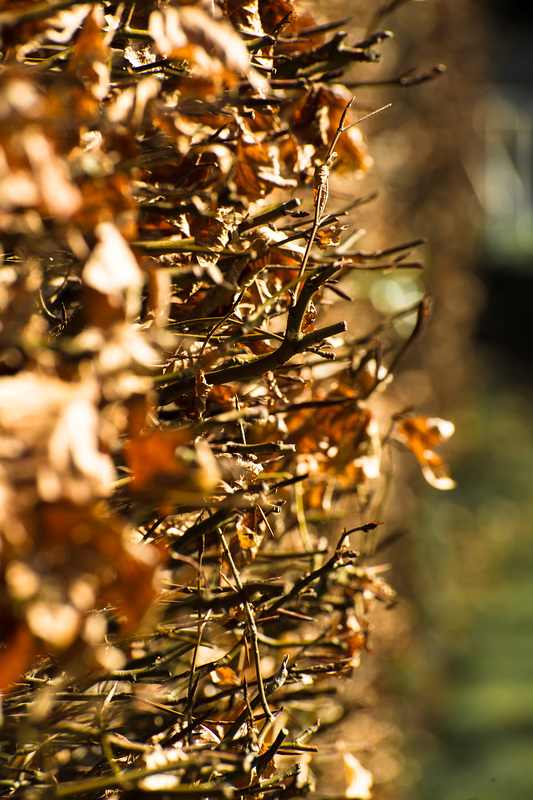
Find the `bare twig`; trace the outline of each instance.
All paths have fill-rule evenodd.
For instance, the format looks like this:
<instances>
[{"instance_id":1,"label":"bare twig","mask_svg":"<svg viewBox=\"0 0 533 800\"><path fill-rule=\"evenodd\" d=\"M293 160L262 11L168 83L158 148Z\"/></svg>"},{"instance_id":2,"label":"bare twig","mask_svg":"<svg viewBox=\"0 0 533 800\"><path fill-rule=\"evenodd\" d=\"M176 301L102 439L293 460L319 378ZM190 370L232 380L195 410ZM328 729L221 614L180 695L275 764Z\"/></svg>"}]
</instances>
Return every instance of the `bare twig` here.
<instances>
[{"instance_id":1,"label":"bare twig","mask_svg":"<svg viewBox=\"0 0 533 800\"><path fill-rule=\"evenodd\" d=\"M299 277L303 276L308 262L310 251L320 224L327 202L329 190L329 176L334 162L337 156L334 149L339 138L344 132L390 107L390 103L364 116L355 122L345 126L345 122L348 112L353 102L353 97L348 102L343 112L336 131L325 158L324 162L316 167L314 181L314 195L313 199L315 211L313 226L307 242L299 273Z\"/></svg>"},{"instance_id":2,"label":"bare twig","mask_svg":"<svg viewBox=\"0 0 533 800\"><path fill-rule=\"evenodd\" d=\"M248 623L248 630L254 656L255 668L258 685L259 694L258 696L264 712L269 719L272 715L266 697L264 684L261 670L260 657L255 619L250 603L245 599L243 605ZM239 592L243 593L243 585L222 531L219 529L219 538L231 571Z\"/></svg>"}]
</instances>

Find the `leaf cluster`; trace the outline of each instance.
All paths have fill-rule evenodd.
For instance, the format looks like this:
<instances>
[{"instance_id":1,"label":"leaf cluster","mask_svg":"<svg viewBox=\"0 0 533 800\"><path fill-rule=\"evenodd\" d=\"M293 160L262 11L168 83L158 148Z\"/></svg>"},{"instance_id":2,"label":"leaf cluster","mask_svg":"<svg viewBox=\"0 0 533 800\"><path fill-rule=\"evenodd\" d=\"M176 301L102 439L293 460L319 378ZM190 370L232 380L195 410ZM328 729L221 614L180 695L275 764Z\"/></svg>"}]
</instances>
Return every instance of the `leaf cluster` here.
<instances>
[{"instance_id":1,"label":"leaf cluster","mask_svg":"<svg viewBox=\"0 0 533 800\"><path fill-rule=\"evenodd\" d=\"M394 591L360 553L374 548L372 513L381 492L386 451L394 438L414 450L429 480L448 489L445 464L431 449L452 431L442 420L403 416L383 430L371 406L372 397L389 383L399 359L428 316L427 300L416 305L412 333L403 343L389 337L394 320L384 320L361 338L327 315L333 301L350 299L339 278L361 270L413 268L414 241L371 253L357 250L347 222L360 197L333 216L326 211L332 171L362 173L372 165L343 78L345 70L376 61L389 32L375 32L349 45L339 23L320 25L288 0L197 2L19 2L0 6L3 66L0 76L0 230L4 252L0 273L1 601L2 650L0 672L4 697L0 792L29 798L151 794L193 797L295 797L313 789L310 738L339 678L349 677L370 645L371 612L375 602L394 603ZM339 535L334 519L341 511L363 521ZM311 211L302 210L314 181Z\"/></svg>"}]
</instances>

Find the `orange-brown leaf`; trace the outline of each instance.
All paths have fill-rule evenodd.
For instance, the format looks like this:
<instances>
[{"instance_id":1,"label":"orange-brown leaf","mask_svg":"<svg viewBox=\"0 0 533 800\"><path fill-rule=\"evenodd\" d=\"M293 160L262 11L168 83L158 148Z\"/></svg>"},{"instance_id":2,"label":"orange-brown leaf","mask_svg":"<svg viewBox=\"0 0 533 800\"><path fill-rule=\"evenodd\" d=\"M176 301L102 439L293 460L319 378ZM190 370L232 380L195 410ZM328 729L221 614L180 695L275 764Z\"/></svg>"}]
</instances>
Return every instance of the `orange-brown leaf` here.
<instances>
[{"instance_id":1,"label":"orange-brown leaf","mask_svg":"<svg viewBox=\"0 0 533 800\"><path fill-rule=\"evenodd\" d=\"M443 490L452 489L456 485L449 475L448 468L443 458L438 454L434 452L433 448L441 444L454 434L454 426L452 422L435 417L409 416L402 418L397 422L395 432L396 438L413 452L420 464L425 478L434 487Z\"/></svg>"},{"instance_id":2,"label":"orange-brown leaf","mask_svg":"<svg viewBox=\"0 0 533 800\"><path fill-rule=\"evenodd\" d=\"M131 489L136 492L151 492L155 500L177 492L204 492L213 489L219 476L217 467L207 445L193 445L190 431L183 428L167 430L156 429L127 442L125 446L125 456L131 472Z\"/></svg>"},{"instance_id":3,"label":"orange-brown leaf","mask_svg":"<svg viewBox=\"0 0 533 800\"><path fill-rule=\"evenodd\" d=\"M214 683L224 686L236 686L240 685L240 679L234 670L229 667L219 667L211 673L211 678Z\"/></svg>"},{"instance_id":4,"label":"orange-brown leaf","mask_svg":"<svg viewBox=\"0 0 533 800\"><path fill-rule=\"evenodd\" d=\"M186 59L201 73L212 75L218 74L229 80L236 80L241 73L251 75L253 71L250 66L250 55L242 39L228 23L216 20L202 9L194 6L183 7L179 10L171 5L153 12L150 16L149 30L160 53L170 58Z\"/></svg>"},{"instance_id":5,"label":"orange-brown leaf","mask_svg":"<svg viewBox=\"0 0 533 800\"><path fill-rule=\"evenodd\" d=\"M287 188L294 188L298 183L293 179L286 179L281 176L278 153L276 148L257 143L245 143L239 139L237 147L237 161L235 181L239 192L250 200L256 200L263 197L276 187Z\"/></svg>"},{"instance_id":6,"label":"orange-brown leaf","mask_svg":"<svg viewBox=\"0 0 533 800\"><path fill-rule=\"evenodd\" d=\"M84 85L89 87L92 94L99 100L103 100L109 92L109 49L106 39L106 34L103 29L104 22L103 11L99 8L93 8L87 16L75 44L68 66L68 72L75 75Z\"/></svg>"}]
</instances>

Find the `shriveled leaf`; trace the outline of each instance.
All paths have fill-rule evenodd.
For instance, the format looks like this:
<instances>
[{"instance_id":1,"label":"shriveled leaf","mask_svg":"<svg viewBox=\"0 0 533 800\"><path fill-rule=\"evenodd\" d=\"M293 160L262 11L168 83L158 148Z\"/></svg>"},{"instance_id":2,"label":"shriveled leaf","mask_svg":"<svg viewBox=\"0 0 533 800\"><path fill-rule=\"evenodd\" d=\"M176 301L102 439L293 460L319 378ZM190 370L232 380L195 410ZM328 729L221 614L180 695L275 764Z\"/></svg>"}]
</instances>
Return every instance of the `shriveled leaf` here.
<instances>
[{"instance_id":1,"label":"shriveled leaf","mask_svg":"<svg viewBox=\"0 0 533 800\"><path fill-rule=\"evenodd\" d=\"M155 501L181 493L202 493L212 490L219 478L219 472L210 450L207 445L200 443L194 446L189 429L154 430L128 441L125 446L125 456L131 472L131 489L136 492L147 492L152 493Z\"/></svg>"},{"instance_id":2,"label":"shriveled leaf","mask_svg":"<svg viewBox=\"0 0 533 800\"><path fill-rule=\"evenodd\" d=\"M260 37L264 35L264 32L259 11L259 0L246 0L242 3L241 0L224 0L225 12L235 28L242 34L249 36Z\"/></svg>"},{"instance_id":3,"label":"shriveled leaf","mask_svg":"<svg viewBox=\"0 0 533 800\"><path fill-rule=\"evenodd\" d=\"M395 431L396 438L413 452L420 464L424 476L428 482L437 489L446 490L453 489L456 485L455 481L450 477L447 464L439 454L435 453L433 449L451 437L455 429L452 422L434 417L426 417L406 416L397 421Z\"/></svg>"},{"instance_id":4,"label":"shriveled leaf","mask_svg":"<svg viewBox=\"0 0 533 800\"><path fill-rule=\"evenodd\" d=\"M287 20L281 31L285 39L278 42L276 46L276 53L285 55L304 51L321 43L323 39L319 33L298 37L298 33L305 29L314 27L316 21L310 12L300 7L296 8L292 0L265 0L260 3L260 15L265 33L271 34L276 31L282 21Z\"/></svg>"},{"instance_id":5,"label":"shriveled leaf","mask_svg":"<svg viewBox=\"0 0 533 800\"><path fill-rule=\"evenodd\" d=\"M226 247L235 233L237 226L241 220L234 210L229 208L219 207L216 211L214 216L204 217L201 222L197 221L192 225L192 231L196 244L206 249L205 253L197 253L196 258L199 264L206 268L216 264L219 259L218 251ZM222 276L217 269L218 277L217 282L224 283Z\"/></svg>"},{"instance_id":6,"label":"shriveled leaf","mask_svg":"<svg viewBox=\"0 0 533 800\"><path fill-rule=\"evenodd\" d=\"M124 308L126 316L131 316L137 312L140 292L143 282L143 276L137 261L127 243L112 222L101 222L97 226L95 231L99 241L86 262L83 271L83 277L84 283L101 294L106 295L111 305L117 308Z\"/></svg>"},{"instance_id":7,"label":"shriveled leaf","mask_svg":"<svg viewBox=\"0 0 533 800\"><path fill-rule=\"evenodd\" d=\"M348 615L345 628L346 642L349 653L352 659L360 660L360 651L366 647L367 641L366 631L352 610Z\"/></svg>"},{"instance_id":8,"label":"shriveled leaf","mask_svg":"<svg viewBox=\"0 0 533 800\"><path fill-rule=\"evenodd\" d=\"M241 682L239 677L234 670L229 667L219 667L211 673L211 679L214 683L225 686L238 686Z\"/></svg>"},{"instance_id":9,"label":"shriveled leaf","mask_svg":"<svg viewBox=\"0 0 533 800\"><path fill-rule=\"evenodd\" d=\"M348 798L353 798L359 800L369 800L372 796L373 777L372 773L363 766L357 758L350 753L345 753L343 757L344 761L344 765L346 789L345 796Z\"/></svg>"},{"instance_id":10,"label":"shriveled leaf","mask_svg":"<svg viewBox=\"0 0 533 800\"><path fill-rule=\"evenodd\" d=\"M263 197L276 187L293 188L298 184L294 179L286 179L282 177L276 148L258 143L246 143L239 140L237 147L236 183L238 191L250 200L256 200Z\"/></svg>"},{"instance_id":11,"label":"shriveled leaf","mask_svg":"<svg viewBox=\"0 0 533 800\"><path fill-rule=\"evenodd\" d=\"M317 311L316 307L312 301L311 301L304 317L302 325L302 331L308 331L316 320L317 316Z\"/></svg>"},{"instance_id":12,"label":"shriveled leaf","mask_svg":"<svg viewBox=\"0 0 533 800\"><path fill-rule=\"evenodd\" d=\"M317 231L316 238L316 243L320 249L326 249L332 247L337 247L340 243L340 233L341 229L339 223L335 222L334 224L325 228L321 228Z\"/></svg>"},{"instance_id":13,"label":"shriveled leaf","mask_svg":"<svg viewBox=\"0 0 533 800\"><path fill-rule=\"evenodd\" d=\"M104 21L103 11L101 8L93 7L84 22L80 33L76 41L68 66L68 71L76 76L85 86L89 87L91 92L96 99L103 100L109 92L110 79L109 74L109 50L106 34L103 29Z\"/></svg>"},{"instance_id":14,"label":"shriveled leaf","mask_svg":"<svg viewBox=\"0 0 533 800\"><path fill-rule=\"evenodd\" d=\"M28 475L34 482L31 492L47 502L67 497L76 503L84 503L93 496L102 497L110 494L114 471L111 459L101 449L99 439L101 422L96 407L98 396L96 387L91 381L78 384L25 372L0 381L0 434L3 444L3 456L8 464L10 480L15 487L23 483L26 493L29 489Z\"/></svg>"},{"instance_id":15,"label":"shriveled leaf","mask_svg":"<svg viewBox=\"0 0 533 800\"><path fill-rule=\"evenodd\" d=\"M202 9L194 6L176 8L172 6L168 6L158 11L151 12L149 24L149 30L160 53L171 58L186 59L200 71L209 74L219 74L227 79L235 81L239 75L243 73L260 82L250 65L250 55L241 38L232 27L225 22L216 20Z\"/></svg>"},{"instance_id":16,"label":"shriveled leaf","mask_svg":"<svg viewBox=\"0 0 533 800\"><path fill-rule=\"evenodd\" d=\"M254 522L250 519L239 519L237 522L237 536L240 547L250 559L254 557L262 541L262 536L258 531L248 526Z\"/></svg>"},{"instance_id":17,"label":"shriveled leaf","mask_svg":"<svg viewBox=\"0 0 533 800\"><path fill-rule=\"evenodd\" d=\"M195 399L194 406L196 418L201 420L206 409L207 398L210 392L211 386L207 381L204 374L201 370L195 378Z\"/></svg>"},{"instance_id":18,"label":"shriveled leaf","mask_svg":"<svg viewBox=\"0 0 533 800\"><path fill-rule=\"evenodd\" d=\"M312 143L317 150L325 149L333 139L350 96L339 91L334 91L324 86L320 85L311 88L301 102L295 114L292 131L301 147ZM358 127L352 127L340 136L335 147L338 157L336 164L338 169L361 170L368 170L372 164L372 158L367 154L362 135ZM345 124L353 121L348 117Z\"/></svg>"}]
</instances>

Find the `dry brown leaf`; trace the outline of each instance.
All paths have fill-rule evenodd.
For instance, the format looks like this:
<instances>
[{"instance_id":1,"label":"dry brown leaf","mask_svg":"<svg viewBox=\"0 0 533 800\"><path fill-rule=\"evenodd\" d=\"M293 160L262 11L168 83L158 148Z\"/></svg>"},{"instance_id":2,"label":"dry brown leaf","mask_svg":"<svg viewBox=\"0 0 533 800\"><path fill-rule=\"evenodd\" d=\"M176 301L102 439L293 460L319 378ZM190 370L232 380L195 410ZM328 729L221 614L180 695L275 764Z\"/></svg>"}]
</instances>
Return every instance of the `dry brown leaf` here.
<instances>
[{"instance_id":1,"label":"dry brown leaf","mask_svg":"<svg viewBox=\"0 0 533 800\"><path fill-rule=\"evenodd\" d=\"M176 8L171 5L150 14L149 30L160 53L170 58L188 60L194 68L211 75L220 74L221 78L234 82L241 74L245 74L257 84L263 82L250 66L250 55L242 39L228 23L216 20L202 9L194 6Z\"/></svg>"},{"instance_id":2,"label":"dry brown leaf","mask_svg":"<svg viewBox=\"0 0 533 800\"><path fill-rule=\"evenodd\" d=\"M109 92L110 79L109 74L109 48L107 42L108 37L103 28L105 24L103 10L98 7L93 7L84 22L80 33L77 37L72 54L70 58L67 71L77 77L90 91L96 99L103 100Z\"/></svg>"},{"instance_id":3,"label":"dry brown leaf","mask_svg":"<svg viewBox=\"0 0 533 800\"><path fill-rule=\"evenodd\" d=\"M240 685L240 679L234 670L229 667L219 667L211 673L211 680L215 683L224 686L236 686Z\"/></svg>"},{"instance_id":4,"label":"dry brown leaf","mask_svg":"<svg viewBox=\"0 0 533 800\"><path fill-rule=\"evenodd\" d=\"M303 30L314 27L315 19L308 10L295 6L292 0L264 0L260 5L260 15L265 33L272 34L283 19L287 19L287 23L281 33L290 41L279 41L276 46L276 53L285 55L294 54L305 51L322 43L323 37L319 34L307 35L297 39L297 34Z\"/></svg>"},{"instance_id":5,"label":"dry brown leaf","mask_svg":"<svg viewBox=\"0 0 533 800\"><path fill-rule=\"evenodd\" d=\"M70 668L73 675L90 669L98 660L97 648L103 643L105 625L91 625L90 612L110 605L118 612L121 625L126 630L133 631L147 611L155 593L154 576L158 561L155 550L134 551L128 540L129 532L123 520L115 518L101 503L90 502L86 505L75 505L68 501L21 506L17 497L19 509L13 501L11 512L19 514L10 519L10 530L2 529L3 551L1 600L6 612L1 618L2 640L9 643L9 657L0 659L0 681L3 689L18 678L42 652L54 652ZM22 526L24 537L13 538L13 525Z\"/></svg>"},{"instance_id":6,"label":"dry brown leaf","mask_svg":"<svg viewBox=\"0 0 533 800\"><path fill-rule=\"evenodd\" d=\"M224 7L225 13L237 31L247 36L262 37L264 32L259 11L259 0L246 0L243 2L240 0L224 0Z\"/></svg>"},{"instance_id":7,"label":"dry brown leaf","mask_svg":"<svg viewBox=\"0 0 533 800\"><path fill-rule=\"evenodd\" d=\"M434 452L433 448L439 445L451 437L454 432L454 426L452 422L435 417L407 416L397 421L395 429L395 438L410 449L415 455L420 464L425 480L437 489L446 490L452 489L457 485L449 475L447 464L441 456Z\"/></svg>"},{"instance_id":8,"label":"dry brown leaf","mask_svg":"<svg viewBox=\"0 0 533 800\"><path fill-rule=\"evenodd\" d=\"M189 429L154 430L128 441L124 449L126 460L131 472L131 491L153 494L154 502L186 493L204 493L212 490L219 479L219 472L209 447L201 442L194 444Z\"/></svg>"},{"instance_id":9,"label":"dry brown leaf","mask_svg":"<svg viewBox=\"0 0 533 800\"><path fill-rule=\"evenodd\" d=\"M0 146L0 208L10 211L14 209L34 209L65 221L79 210L81 203L80 191L71 180L69 167L58 152L58 143L45 133L47 122L45 118L46 104L43 95L27 76L12 69L6 69L0 80L2 139ZM11 222L6 227L17 229L16 217L4 217Z\"/></svg>"},{"instance_id":10,"label":"dry brown leaf","mask_svg":"<svg viewBox=\"0 0 533 800\"><path fill-rule=\"evenodd\" d=\"M346 798L352 798L355 800L370 800L372 793L373 778L372 773L363 766L357 758L350 753L345 753L343 757L344 763L346 790L345 794Z\"/></svg>"},{"instance_id":11,"label":"dry brown leaf","mask_svg":"<svg viewBox=\"0 0 533 800\"><path fill-rule=\"evenodd\" d=\"M235 182L239 193L251 201L262 198L276 187L289 188L295 188L298 182L294 179L287 179L282 177L277 148L259 143L249 143L239 140L237 147L237 155Z\"/></svg>"},{"instance_id":12,"label":"dry brown leaf","mask_svg":"<svg viewBox=\"0 0 533 800\"><path fill-rule=\"evenodd\" d=\"M86 503L90 498L108 496L114 476L113 462L101 449L99 440L101 420L96 405L99 399L98 389L92 381L73 383L28 372L21 372L15 376L3 378L0 384L0 434L2 445L2 455L10 482L32 496L48 502L66 497L75 503Z\"/></svg>"},{"instance_id":13,"label":"dry brown leaf","mask_svg":"<svg viewBox=\"0 0 533 800\"><path fill-rule=\"evenodd\" d=\"M140 301L140 291L144 282L143 274L133 253L125 240L112 222L101 222L96 227L95 231L98 241L84 266L82 275L84 283L101 294L106 295L111 306L118 309L124 308L125 316L131 318L137 314Z\"/></svg>"},{"instance_id":14,"label":"dry brown leaf","mask_svg":"<svg viewBox=\"0 0 533 800\"><path fill-rule=\"evenodd\" d=\"M300 147L306 148L312 143L316 150L324 153L335 135L350 96L347 92L334 91L321 85L310 88L294 114L294 122L291 129ZM340 136L335 147L338 157L336 164L336 169L353 171L368 170L372 165L372 159L367 152L359 127L352 127ZM349 116L344 125L352 121Z\"/></svg>"}]
</instances>

